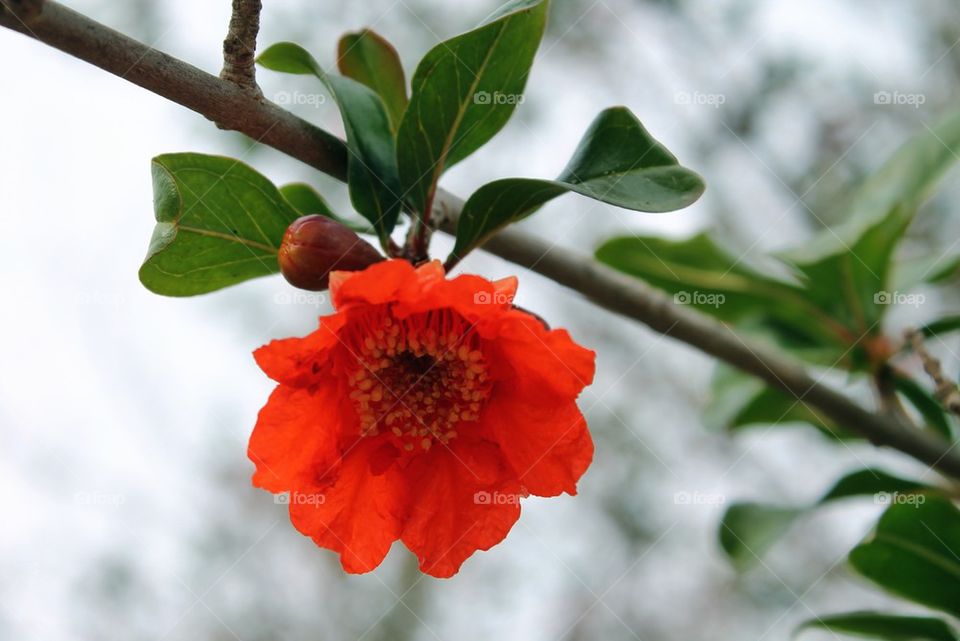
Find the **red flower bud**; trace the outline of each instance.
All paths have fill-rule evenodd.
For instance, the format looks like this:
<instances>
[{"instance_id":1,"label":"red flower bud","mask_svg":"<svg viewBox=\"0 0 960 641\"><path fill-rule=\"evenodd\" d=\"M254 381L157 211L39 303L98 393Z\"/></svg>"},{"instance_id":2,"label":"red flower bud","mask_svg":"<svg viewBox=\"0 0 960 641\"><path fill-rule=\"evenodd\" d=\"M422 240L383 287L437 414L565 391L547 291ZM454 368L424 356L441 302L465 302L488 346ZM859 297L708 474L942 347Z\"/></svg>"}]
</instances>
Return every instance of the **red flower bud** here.
<instances>
[{"instance_id":1,"label":"red flower bud","mask_svg":"<svg viewBox=\"0 0 960 641\"><path fill-rule=\"evenodd\" d=\"M358 271L384 259L374 247L362 239L352 230L340 223L320 215L302 216L291 223L284 235L278 254L278 260L281 272L289 283L298 288L315 291L328 289L330 272L335 270Z\"/></svg>"}]
</instances>

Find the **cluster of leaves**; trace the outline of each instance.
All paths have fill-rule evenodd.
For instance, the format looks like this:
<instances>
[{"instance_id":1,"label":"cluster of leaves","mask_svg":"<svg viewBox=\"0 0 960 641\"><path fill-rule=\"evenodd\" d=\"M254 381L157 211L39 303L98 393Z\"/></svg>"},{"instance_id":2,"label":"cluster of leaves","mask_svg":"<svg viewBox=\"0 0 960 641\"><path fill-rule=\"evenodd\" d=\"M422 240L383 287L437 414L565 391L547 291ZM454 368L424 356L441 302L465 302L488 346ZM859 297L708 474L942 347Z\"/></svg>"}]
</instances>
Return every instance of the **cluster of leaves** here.
<instances>
[{"instance_id":1,"label":"cluster of leaves","mask_svg":"<svg viewBox=\"0 0 960 641\"><path fill-rule=\"evenodd\" d=\"M766 265L749 264L703 233L682 241L632 236L612 239L597 249L597 259L674 294L677 299L797 356L814 367L838 369L848 377L887 387L900 411L911 405L927 429L951 440L958 438L954 419L928 389L897 368L895 361L904 339L885 334L884 319L894 303L913 300L909 293L919 285L940 286L960 271L960 256L937 256L903 260L897 251L919 206L931 195L939 180L957 160L960 149L960 116L957 112L911 138L854 194L843 227L825 230L811 242L767 259ZM850 552L850 562L857 571L889 591L956 616L960 615L960 514L944 490L873 469L860 469L843 477L813 505L801 507L742 503L729 507L718 530L721 546L739 568L757 560L798 518L821 505L856 496L902 498L885 512L870 539ZM709 423L732 430L759 425L808 423L835 439L854 439L849 426L835 424L795 398L722 365L714 376L713 399L705 413ZM959 639L950 626L939 619L862 612L820 618L805 625L884 639ZM933 321L921 330L929 337L960 328L956 315Z\"/></svg>"},{"instance_id":2,"label":"cluster of leaves","mask_svg":"<svg viewBox=\"0 0 960 641\"><path fill-rule=\"evenodd\" d=\"M269 47L257 58L261 66L285 73L315 75L338 106L346 135L348 152L347 180L351 204L366 223L358 227L377 236L385 253L422 259L398 247L390 237L404 213L417 232L429 226L439 180L445 170L474 153L504 127L519 102L545 26L548 0L512 0L473 30L438 44L424 56L413 75L409 96L402 66L394 47L369 29L345 35L338 44L337 74L327 72L302 46L284 42ZM142 283L157 293L180 296L203 293L277 271L276 253L286 226L299 215L318 214L336 217L322 197L305 184L277 188L256 171L233 159L193 154L170 154L154 158L153 169L157 225L141 275ZM529 215L550 200L568 191L636 211L667 212L692 204L703 192L703 181L656 141L629 110L618 106L601 112L590 126L569 163L556 180L508 178L482 186L466 201L459 220L452 260L457 261L498 230Z\"/></svg>"}]
</instances>

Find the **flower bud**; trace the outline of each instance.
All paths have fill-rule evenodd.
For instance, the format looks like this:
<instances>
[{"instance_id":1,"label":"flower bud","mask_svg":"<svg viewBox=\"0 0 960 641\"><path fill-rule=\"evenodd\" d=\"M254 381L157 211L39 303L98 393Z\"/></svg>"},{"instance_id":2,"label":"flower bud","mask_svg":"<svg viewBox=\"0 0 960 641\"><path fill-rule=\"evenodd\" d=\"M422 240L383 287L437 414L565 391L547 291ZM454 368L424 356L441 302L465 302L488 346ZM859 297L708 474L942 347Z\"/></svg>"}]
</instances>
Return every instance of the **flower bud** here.
<instances>
[{"instance_id":1,"label":"flower bud","mask_svg":"<svg viewBox=\"0 0 960 641\"><path fill-rule=\"evenodd\" d=\"M297 219L286 229L278 254L278 260L281 272L291 285L305 290L318 291L328 289L330 271L337 270L354 271L361 270L384 259L376 249L343 224L321 215L309 215Z\"/></svg>"}]
</instances>

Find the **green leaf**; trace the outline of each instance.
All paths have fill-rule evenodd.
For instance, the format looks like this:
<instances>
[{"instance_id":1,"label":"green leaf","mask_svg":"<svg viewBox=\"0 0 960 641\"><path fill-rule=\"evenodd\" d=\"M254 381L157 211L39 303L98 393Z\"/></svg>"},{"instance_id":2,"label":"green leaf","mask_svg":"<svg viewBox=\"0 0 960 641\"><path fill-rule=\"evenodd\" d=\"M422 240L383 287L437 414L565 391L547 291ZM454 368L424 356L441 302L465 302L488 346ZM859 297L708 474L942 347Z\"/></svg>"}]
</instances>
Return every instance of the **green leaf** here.
<instances>
[{"instance_id":1,"label":"green leaf","mask_svg":"<svg viewBox=\"0 0 960 641\"><path fill-rule=\"evenodd\" d=\"M737 503L728 508L721 521L719 531L719 541L722 548L737 567L742 569L757 561L765 551L785 533L803 510L755 503Z\"/></svg>"},{"instance_id":2,"label":"green leaf","mask_svg":"<svg viewBox=\"0 0 960 641\"><path fill-rule=\"evenodd\" d=\"M840 634L852 635L889 641L959 641L956 632L944 621L937 618L894 615L872 612L854 612L832 615L827 615L806 621L796 629L795 635L805 630L817 628Z\"/></svg>"},{"instance_id":3,"label":"green leaf","mask_svg":"<svg viewBox=\"0 0 960 641\"><path fill-rule=\"evenodd\" d=\"M834 353L841 354L846 350L843 332L834 328L832 321L807 301L803 290L795 284L761 272L719 246L704 232L688 239L676 241L654 237L629 236L608 240L595 252L598 260L618 270L639 278L674 295L675 303L691 306L727 322L743 323L750 321L755 330L761 330L776 337L779 342L792 345L800 349L823 349L827 345Z\"/></svg>"},{"instance_id":4,"label":"green leaf","mask_svg":"<svg viewBox=\"0 0 960 641\"><path fill-rule=\"evenodd\" d=\"M648 212L668 212L688 206L697 200L704 190L703 181L697 174L681 166L673 155L649 134L634 114L624 107L606 109L594 120L579 145L571 161L556 180L513 178L495 181L480 188L465 203L458 223L455 255L462 257L502 227L528 216L549 200L570 191L627 209Z\"/></svg>"},{"instance_id":5,"label":"green leaf","mask_svg":"<svg viewBox=\"0 0 960 641\"><path fill-rule=\"evenodd\" d=\"M717 366L712 382L711 399L703 414L709 428L732 431L744 428L801 423L812 425L831 438L842 439L850 438L850 434L840 429L828 418L820 415L807 406L779 390L771 387L755 377L743 373L729 366Z\"/></svg>"},{"instance_id":6,"label":"green leaf","mask_svg":"<svg viewBox=\"0 0 960 641\"><path fill-rule=\"evenodd\" d=\"M762 556L791 526L796 519L823 505L836 500L861 496L873 496L876 502L891 502L895 495L915 495L922 492L940 492L937 488L918 482L894 476L878 469L865 468L849 473L841 478L812 505L795 507L755 503L736 503L730 506L722 518L718 534L721 546L737 567L744 568Z\"/></svg>"},{"instance_id":7,"label":"green leaf","mask_svg":"<svg viewBox=\"0 0 960 641\"><path fill-rule=\"evenodd\" d=\"M884 315L890 298L892 255L918 208L925 201L941 178L956 161L960 152L960 111L942 120L933 127L925 127L899 148L883 166L866 180L856 194L842 225L826 229L812 240L781 255L783 259L794 265L804 278L809 297L822 309L845 324L856 329L858 335L876 325Z\"/></svg>"},{"instance_id":8,"label":"green leaf","mask_svg":"<svg viewBox=\"0 0 960 641\"><path fill-rule=\"evenodd\" d=\"M478 149L503 128L520 100L534 56L543 34L548 4L547 0L513 0L478 28L441 43L428 52L418 66L412 80L412 95L398 131L397 142L399 170L404 194L413 210L423 215L431 206L437 183L443 172Z\"/></svg>"},{"instance_id":9,"label":"green leaf","mask_svg":"<svg viewBox=\"0 0 960 641\"><path fill-rule=\"evenodd\" d=\"M157 222L145 261L139 271L140 280L152 292L170 296L189 296L208 292L279 271L276 254L286 228L298 215L269 180L245 164L230 158L189 153L160 155L152 160L155 217Z\"/></svg>"},{"instance_id":10,"label":"green leaf","mask_svg":"<svg viewBox=\"0 0 960 641\"><path fill-rule=\"evenodd\" d=\"M377 94L365 86L349 78L327 74L307 51L294 43L282 42L270 47L258 56L257 62L268 69L295 74L313 74L323 82L338 104L346 132L349 155L348 160L348 186L353 207L373 225L384 245L398 220L401 207L399 181L397 172L395 145L386 109Z\"/></svg>"},{"instance_id":11,"label":"green leaf","mask_svg":"<svg viewBox=\"0 0 960 641\"><path fill-rule=\"evenodd\" d=\"M404 71L396 49L380 35L369 29L365 29L358 32L345 34L338 43L338 68L343 76L349 77L373 90L381 99L390 117L391 129L395 132L407 107L408 101Z\"/></svg>"},{"instance_id":12,"label":"green leaf","mask_svg":"<svg viewBox=\"0 0 960 641\"><path fill-rule=\"evenodd\" d=\"M955 331L960 330L960 315L954 315L945 317L929 323L920 330L926 338L938 336Z\"/></svg>"},{"instance_id":13,"label":"green leaf","mask_svg":"<svg viewBox=\"0 0 960 641\"><path fill-rule=\"evenodd\" d=\"M858 572L891 592L929 607L960 617L960 512L949 500L928 496L925 501L917 504L902 503L893 505L882 515L874 533L869 539L850 552L849 560Z\"/></svg>"},{"instance_id":14,"label":"green leaf","mask_svg":"<svg viewBox=\"0 0 960 641\"><path fill-rule=\"evenodd\" d=\"M891 379L895 388L922 416L926 426L948 439L952 439L953 432L947 412L943 405L929 392L912 379L893 372Z\"/></svg>"},{"instance_id":15,"label":"green leaf","mask_svg":"<svg viewBox=\"0 0 960 641\"><path fill-rule=\"evenodd\" d=\"M923 483L895 476L878 469L866 468L848 474L840 479L822 496L816 505L821 505L834 500L859 496L876 496L878 501L890 500L884 495L903 494L912 494L922 492L938 492L936 488Z\"/></svg>"},{"instance_id":16,"label":"green leaf","mask_svg":"<svg viewBox=\"0 0 960 641\"><path fill-rule=\"evenodd\" d=\"M374 230L368 225L356 223L343 218L334 213L324 198L310 185L303 183L292 183L280 187L279 191L283 196L302 216L309 215L321 215L332 219L360 233L375 234Z\"/></svg>"}]
</instances>

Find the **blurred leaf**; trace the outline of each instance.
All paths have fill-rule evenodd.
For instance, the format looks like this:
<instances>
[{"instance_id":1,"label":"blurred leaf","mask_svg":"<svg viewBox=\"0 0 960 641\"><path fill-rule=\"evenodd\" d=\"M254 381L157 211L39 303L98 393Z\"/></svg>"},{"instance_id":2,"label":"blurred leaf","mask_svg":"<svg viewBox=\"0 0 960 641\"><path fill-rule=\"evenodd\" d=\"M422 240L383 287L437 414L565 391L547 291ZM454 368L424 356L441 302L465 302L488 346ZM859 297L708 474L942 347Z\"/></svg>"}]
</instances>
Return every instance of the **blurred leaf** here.
<instances>
[{"instance_id":1,"label":"blurred leaf","mask_svg":"<svg viewBox=\"0 0 960 641\"><path fill-rule=\"evenodd\" d=\"M948 500L931 496L916 504L902 503L893 505L882 515L874 533L869 539L850 552L849 560L856 570L889 591L932 608L942 610L955 616L960 616L960 511Z\"/></svg>"},{"instance_id":2,"label":"blurred leaf","mask_svg":"<svg viewBox=\"0 0 960 641\"><path fill-rule=\"evenodd\" d=\"M837 481L832 488L823 495L816 505L821 505L830 501L857 496L864 496L886 494L907 494L921 492L938 492L938 488L919 482L894 476L881 470L873 468L867 468L847 474Z\"/></svg>"},{"instance_id":3,"label":"blurred leaf","mask_svg":"<svg viewBox=\"0 0 960 641\"><path fill-rule=\"evenodd\" d=\"M676 303L689 305L729 323L752 320L777 337L809 348L831 346L838 355L843 353L842 335L830 327L830 319L826 318L805 299L805 292L795 284L761 273L716 244L707 234L702 233L687 239L676 241L654 237L631 236L608 240L596 252L597 259L621 271L641 279L672 294Z\"/></svg>"},{"instance_id":4,"label":"blurred leaf","mask_svg":"<svg viewBox=\"0 0 960 641\"><path fill-rule=\"evenodd\" d=\"M722 548L737 567L744 568L758 560L770 546L786 532L798 516L803 513L802 509L787 508L755 503L737 503L728 508L721 521L719 531L719 541Z\"/></svg>"},{"instance_id":5,"label":"blurred leaf","mask_svg":"<svg viewBox=\"0 0 960 641\"><path fill-rule=\"evenodd\" d=\"M338 56L337 63L341 74L363 84L379 95L389 114L392 131L396 132L408 103L404 71L397 52L389 42L372 30L365 29L358 32L345 34L338 43Z\"/></svg>"},{"instance_id":6,"label":"blurred leaf","mask_svg":"<svg viewBox=\"0 0 960 641\"><path fill-rule=\"evenodd\" d=\"M278 272L277 251L286 228L298 215L269 180L245 164L230 158L190 153L160 155L152 160L152 170L156 224L145 261L139 271L140 280L152 292L172 296L188 296L209 292L253 278Z\"/></svg>"},{"instance_id":7,"label":"blurred leaf","mask_svg":"<svg viewBox=\"0 0 960 641\"><path fill-rule=\"evenodd\" d=\"M513 178L499 180L483 186L466 201L458 223L456 245L453 253L461 257L505 225L528 216L549 200L570 191L627 209L649 212L667 212L686 207L698 199L704 188L702 180L697 174L681 166L673 155L649 134L634 114L624 107L614 107L604 111L595 119L582 139L571 161L556 180Z\"/></svg>"},{"instance_id":8,"label":"blurred leaf","mask_svg":"<svg viewBox=\"0 0 960 641\"><path fill-rule=\"evenodd\" d=\"M893 373L891 380L895 388L922 416L926 426L948 439L952 438L953 432L946 408L929 392L912 379L908 377Z\"/></svg>"},{"instance_id":9,"label":"blurred leaf","mask_svg":"<svg viewBox=\"0 0 960 641\"><path fill-rule=\"evenodd\" d=\"M721 520L718 535L720 545L737 567L744 568L762 556L790 527L797 518L824 504L836 500L859 496L874 496L878 501L891 499L894 494L911 494L924 491L939 492L935 487L891 475L881 470L870 468L865 468L847 474L840 479L811 506L793 507L754 503L736 503L730 506Z\"/></svg>"},{"instance_id":10,"label":"blurred leaf","mask_svg":"<svg viewBox=\"0 0 960 641\"><path fill-rule=\"evenodd\" d=\"M492 138L507 122L520 100L534 56L543 34L548 4L547 0L513 0L478 28L441 43L428 52L418 66L412 80L412 95L397 134L398 163L403 191L414 211L423 214L431 204L439 177L447 169L471 154Z\"/></svg>"},{"instance_id":11,"label":"blurred leaf","mask_svg":"<svg viewBox=\"0 0 960 641\"><path fill-rule=\"evenodd\" d=\"M920 330L924 336L929 337L937 336L956 331L960 328L960 315L948 316L929 323Z\"/></svg>"},{"instance_id":12,"label":"blurred leaf","mask_svg":"<svg viewBox=\"0 0 960 641\"><path fill-rule=\"evenodd\" d=\"M937 618L893 615L874 612L854 612L848 613L822 616L806 621L797 628L795 634L811 628L819 628L835 633L860 636L889 641L958 641L957 633L944 621Z\"/></svg>"},{"instance_id":13,"label":"blurred leaf","mask_svg":"<svg viewBox=\"0 0 960 641\"><path fill-rule=\"evenodd\" d=\"M282 41L266 49L257 59L258 63L269 69L294 74L313 74L323 82L338 104L347 137L348 151L348 184L351 200L355 209L374 225L381 242L385 244L398 219L401 207L400 191L396 162L395 145L386 109L377 94L365 86L349 78L326 74L313 57L297 44Z\"/></svg>"},{"instance_id":14,"label":"blurred leaf","mask_svg":"<svg viewBox=\"0 0 960 641\"><path fill-rule=\"evenodd\" d=\"M726 365L717 365L712 382L710 402L704 411L704 419L709 428L733 431L742 428L800 423L810 424L832 438L851 438L851 434L838 428L834 423L782 391L771 387L761 380Z\"/></svg>"},{"instance_id":15,"label":"blurred leaf","mask_svg":"<svg viewBox=\"0 0 960 641\"><path fill-rule=\"evenodd\" d=\"M926 200L939 180L956 161L960 150L960 111L942 120L932 128L926 126L900 147L886 163L866 180L855 196L842 225L826 229L811 241L782 254L782 258L795 266L805 279L810 298L827 313L861 333L870 330L883 316L888 304L892 254L919 206Z\"/></svg>"},{"instance_id":16,"label":"blurred leaf","mask_svg":"<svg viewBox=\"0 0 960 641\"><path fill-rule=\"evenodd\" d=\"M897 291L904 292L924 283L933 284L939 284L955 276L960 270L960 256L947 256L938 251L934 250L927 254L919 257L895 260L892 267L891 280L891 288Z\"/></svg>"},{"instance_id":17,"label":"blurred leaf","mask_svg":"<svg viewBox=\"0 0 960 641\"><path fill-rule=\"evenodd\" d=\"M368 225L360 224L347 220L335 214L324 198L310 185L303 183L292 183L280 187L279 191L283 196L297 211L301 215L309 215L318 214L332 219L360 233L375 234L374 230Z\"/></svg>"}]
</instances>

